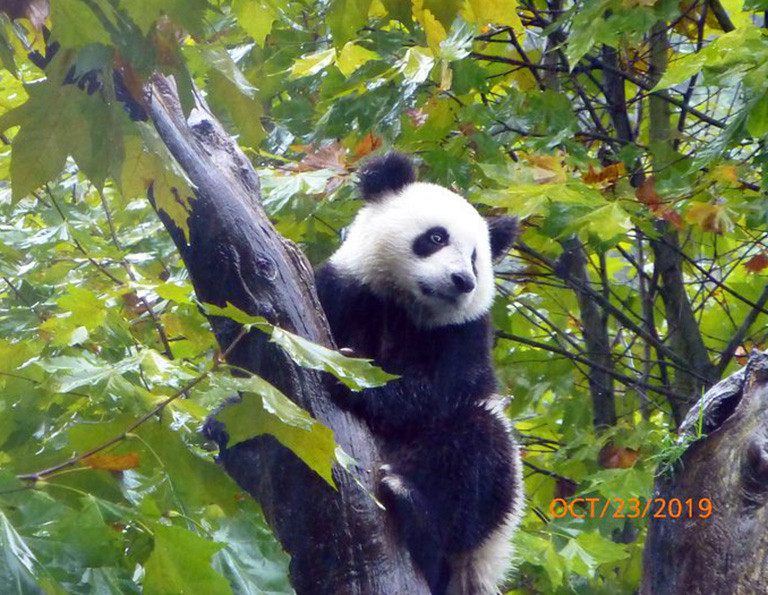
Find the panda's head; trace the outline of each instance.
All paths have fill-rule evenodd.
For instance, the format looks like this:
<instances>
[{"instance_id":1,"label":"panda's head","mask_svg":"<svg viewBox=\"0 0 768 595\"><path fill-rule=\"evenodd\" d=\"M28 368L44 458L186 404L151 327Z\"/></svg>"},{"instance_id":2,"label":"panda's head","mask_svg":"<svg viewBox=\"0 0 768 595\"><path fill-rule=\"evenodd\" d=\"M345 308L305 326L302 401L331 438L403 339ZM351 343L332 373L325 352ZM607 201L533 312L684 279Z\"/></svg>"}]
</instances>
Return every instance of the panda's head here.
<instances>
[{"instance_id":1,"label":"panda's head","mask_svg":"<svg viewBox=\"0 0 768 595\"><path fill-rule=\"evenodd\" d=\"M330 260L336 269L366 285L378 296L396 301L407 310L417 326L436 327L475 320L489 311L494 295L493 261L507 252L517 234L516 218L503 217L485 220L466 199L441 186L416 182L413 167L409 159L401 154L391 153L367 163L360 171L360 186L366 205L361 209L350 227L345 241Z\"/></svg>"}]
</instances>

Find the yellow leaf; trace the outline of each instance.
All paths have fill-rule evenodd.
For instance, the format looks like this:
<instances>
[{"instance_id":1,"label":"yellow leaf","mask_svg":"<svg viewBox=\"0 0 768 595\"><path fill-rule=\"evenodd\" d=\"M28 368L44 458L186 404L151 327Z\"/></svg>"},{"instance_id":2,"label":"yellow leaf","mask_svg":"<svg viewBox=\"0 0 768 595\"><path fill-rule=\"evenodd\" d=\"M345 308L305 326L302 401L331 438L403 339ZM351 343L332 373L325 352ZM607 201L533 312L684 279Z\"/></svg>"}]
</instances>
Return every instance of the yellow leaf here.
<instances>
[{"instance_id":1,"label":"yellow leaf","mask_svg":"<svg viewBox=\"0 0 768 595\"><path fill-rule=\"evenodd\" d=\"M523 31L523 26L517 14L517 0L467 0L465 6L464 15L467 20L481 24L491 23L510 26L517 31Z\"/></svg>"},{"instance_id":2,"label":"yellow leaf","mask_svg":"<svg viewBox=\"0 0 768 595\"><path fill-rule=\"evenodd\" d=\"M95 454L82 460L85 465L94 469L112 471L122 471L137 468L139 464L139 456L137 452L132 452L123 454Z\"/></svg>"},{"instance_id":3,"label":"yellow leaf","mask_svg":"<svg viewBox=\"0 0 768 595\"><path fill-rule=\"evenodd\" d=\"M732 23L737 29L743 27L751 25L750 16L748 12L743 10L745 4L744 0L721 0L720 4L730 17ZM710 9L709 14L713 13Z\"/></svg>"},{"instance_id":4,"label":"yellow leaf","mask_svg":"<svg viewBox=\"0 0 768 595\"><path fill-rule=\"evenodd\" d=\"M232 7L233 11L238 18L238 23L254 40L259 45L263 47L266 36L270 33L274 22L279 15L275 9L270 3L262 1L242 0L234 0Z\"/></svg>"},{"instance_id":5,"label":"yellow leaf","mask_svg":"<svg viewBox=\"0 0 768 595\"><path fill-rule=\"evenodd\" d=\"M407 50L404 56L399 63L399 70L409 82L418 84L424 81L429 75L434 65L434 59L431 52L428 48L420 47L412 47Z\"/></svg>"},{"instance_id":6,"label":"yellow leaf","mask_svg":"<svg viewBox=\"0 0 768 595\"><path fill-rule=\"evenodd\" d=\"M716 181L726 185L730 185L737 186L739 183L737 171L734 165L721 164L713 168L711 172L712 178Z\"/></svg>"},{"instance_id":7,"label":"yellow leaf","mask_svg":"<svg viewBox=\"0 0 768 595\"><path fill-rule=\"evenodd\" d=\"M423 10L419 19L425 31L428 45L436 55L440 50L440 42L446 39L447 35L445 28L429 10Z\"/></svg>"},{"instance_id":8,"label":"yellow leaf","mask_svg":"<svg viewBox=\"0 0 768 595\"><path fill-rule=\"evenodd\" d=\"M363 65L371 60L375 60L380 58L379 54L348 41L344 46L336 58L336 67L347 77Z\"/></svg>"},{"instance_id":9,"label":"yellow leaf","mask_svg":"<svg viewBox=\"0 0 768 595\"><path fill-rule=\"evenodd\" d=\"M373 0L369 9L368 15L369 19L379 18L387 15L389 13L381 0Z\"/></svg>"},{"instance_id":10,"label":"yellow leaf","mask_svg":"<svg viewBox=\"0 0 768 595\"><path fill-rule=\"evenodd\" d=\"M449 65L447 61L443 60L441 63L442 70L441 71L441 75L440 90L445 91L450 90L453 76L453 72Z\"/></svg>"},{"instance_id":11,"label":"yellow leaf","mask_svg":"<svg viewBox=\"0 0 768 595\"><path fill-rule=\"evenodd\" d=\"M125 156L120 180L121 192L126 199L139 197L146 198L151 189L156 208L163 210L185 234L188 241L189 232L187 219L190 213L189 199L194 196L182 170L158 139L148 147L138 136L128 136L125 141ZM159 151L165 151L165 155L158 154L153 148Z\"/></svg>"},{"instance_id":12,"label":"yellow leaf","mask_svg":"<svg viewBox=\"0 0 768 595\"><path fill-rule=\"evenodd\" d=\"M336 50L332 48L301 57L292 66L289 78L294 79L316 74L334 62L336 55Z\"/></svg>"}]
</instances>

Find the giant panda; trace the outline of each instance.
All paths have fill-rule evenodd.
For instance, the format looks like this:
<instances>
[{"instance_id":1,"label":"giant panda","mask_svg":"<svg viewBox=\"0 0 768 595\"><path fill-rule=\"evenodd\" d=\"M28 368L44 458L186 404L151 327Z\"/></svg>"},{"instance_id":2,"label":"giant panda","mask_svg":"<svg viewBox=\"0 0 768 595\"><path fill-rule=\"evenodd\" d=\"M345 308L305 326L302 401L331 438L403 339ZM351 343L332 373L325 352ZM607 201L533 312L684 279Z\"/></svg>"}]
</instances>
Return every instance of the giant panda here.
<instances>
[{"instance_id":1,"label":"giant panda","mask_svg":"<svg viewBox=\"0 0 768 595\"><path fill-rule=\"evenodd\" d=\"M386 371L400 376L386 385L355 394L338 385L335 392L341 406L364 419L381 443L384 460L377 474L377 496L383 502L416 565L435 594L468 595L494 594L509 568L512 552L511 537L521 516L523 496L519 455L496 391L496 381L491 362L492 337L489 312L494 296L493 261L508 252L516 234L517 220L506 216L486 221L467 200L442 186L416 182L412 162L403 154L391 153L364 164L359 173L363 206L354 219L341 246L316 273L316 288L337 345L345 352L371 359Z\"/></svg>"}]
</instances>

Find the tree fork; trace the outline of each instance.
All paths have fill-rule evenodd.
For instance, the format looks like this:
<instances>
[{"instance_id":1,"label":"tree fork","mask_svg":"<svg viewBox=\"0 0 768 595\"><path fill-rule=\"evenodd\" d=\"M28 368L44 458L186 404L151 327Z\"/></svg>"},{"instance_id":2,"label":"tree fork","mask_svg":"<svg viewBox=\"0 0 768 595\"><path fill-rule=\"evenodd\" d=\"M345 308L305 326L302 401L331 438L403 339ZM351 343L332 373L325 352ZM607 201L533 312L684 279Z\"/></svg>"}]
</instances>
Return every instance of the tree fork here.
<instances>
[{"instance_id":1,"label":"tree fork","mask_svg":"<svg viewBox=\"0 0 768 595\"><path fill-rule=\"evenodd\" d=\"M367 594L390 593L428 593L426 585L414 568L382 509L371 499L379 457L376 443L364 423L334 406L326 387L327 380L320 373L297 366L261 332L253 330L232 351L227 361L264 377L333 430L340 446L358 462L357 479L335 466L333 474L338 490L334 490L271 436L258 437L221 450L220 459L228 473L261 504L266 517L285 550L291 555L290 576L297 593ZM298 249L274 230L261 206L259 181L252 165L203 104L198 103L187 120L183 114L173 79L154 77L146 107L157 132L196 189L189 216L189 242L182 231L161 209L157 213L179 249L199 300L224 307L228 301L243 310L318 343L331 347L332 339L314 289L312 269ZM241 327L229 319L209 318L221 348L226 349ZM226 430L214 421L214 432L222 439Z\"/></svg>"}]
</instances>

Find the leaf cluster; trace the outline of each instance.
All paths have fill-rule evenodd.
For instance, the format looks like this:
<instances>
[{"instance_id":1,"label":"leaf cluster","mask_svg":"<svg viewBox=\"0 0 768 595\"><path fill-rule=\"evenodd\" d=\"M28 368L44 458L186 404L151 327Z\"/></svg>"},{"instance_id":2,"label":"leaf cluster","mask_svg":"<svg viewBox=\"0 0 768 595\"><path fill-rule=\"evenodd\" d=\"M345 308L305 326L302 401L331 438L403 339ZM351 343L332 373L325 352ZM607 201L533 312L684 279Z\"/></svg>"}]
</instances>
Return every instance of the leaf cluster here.
<instances>
[{"instance_id":1,"label":"leaf cluster","mask_svg":"<svg viewBox=\"0 0 768 595\"><path fill-rule=\"evenodd\" d=\"M154 72L173 76L187 114L198 92L259 168L264 205L281 234L299 243L315 264L330 255L359 206L352 188L358 166L369 154L395 148L415 154L421 177L465 194L485 214L515 213L524 223L518 250L499 267L494 359L524 450L528 512L517 538L520 563L509 592L569 593L634 592L639 582L645 520L554 517L549 506L555 497L649 498L657 463L677 460L682 450L670 437L689 406L711 382L737 368L750 348L764 347L766 318L768 94L764 3L645 0L413 0L53 0L50 4L29 0L0 15L0 414L0 591L104 592L288 592L286 561L257 508L218 467L198 428L207 415L236 392L243 399L225 414L232 444L268 432L328 480L333 461L347 461L328 430L259 377L232 377L224 367L188 277L152 208L165 212L184 231L195 190L146 119L146 86ZM266 333L299 364L332 373L356 391L389 379L365 361L351 360L229 308L216 312ZM29 485L14 476L36 473L104 444L176 394L153 416L111 447Z\"/></svg>"}]
</instances>

